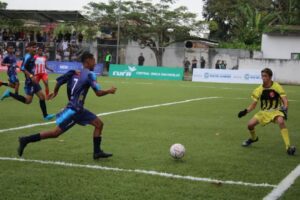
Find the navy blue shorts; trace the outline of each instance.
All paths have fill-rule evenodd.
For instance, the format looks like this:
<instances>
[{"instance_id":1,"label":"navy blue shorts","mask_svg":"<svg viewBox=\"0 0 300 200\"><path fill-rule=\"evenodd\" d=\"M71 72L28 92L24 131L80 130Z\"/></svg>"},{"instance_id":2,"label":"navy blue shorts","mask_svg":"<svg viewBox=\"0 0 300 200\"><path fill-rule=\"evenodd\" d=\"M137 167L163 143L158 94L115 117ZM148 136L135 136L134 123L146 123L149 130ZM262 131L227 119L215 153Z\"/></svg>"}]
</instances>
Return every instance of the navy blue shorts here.
<instances>
[{"instance_id":1,"label":"navy blue shorts","mask_svg":"<svg viewBox=\"0 0 300 200\"><path fill-rule=\"evenodd\" d=\"M97 116L93 113L86 109L85 109L81 111L74 111L73 109L69 108L64 108L63 110L56 115L56 123L59 128L64 132L71 128L72 127L76 124L83 126L84 126L91 123L91 122L97 118Z\"/></svg>"},{"instance_id":2,"label":"navy blue shorts","mask_svg":"<svg viewBox=\"0 0 300 200\"><path fill-rule=\"evenodd\" d=\"M16 75L10 75L8 79L8 81L12 84L19 83L19 81Z\"/></svg>"},{"instance_id":3,"label":"navy blue shorts","mask_svg":"<svg viewBox=\"0 0 300 200\"><path fill-rule=\"evenodd\" d=\"M36 93L40 91L42 89L40 85L35 83L28 83L30 84L25 84L24 90L26 95L31 96L32 96Z\"/></svg>"}]
</instances>

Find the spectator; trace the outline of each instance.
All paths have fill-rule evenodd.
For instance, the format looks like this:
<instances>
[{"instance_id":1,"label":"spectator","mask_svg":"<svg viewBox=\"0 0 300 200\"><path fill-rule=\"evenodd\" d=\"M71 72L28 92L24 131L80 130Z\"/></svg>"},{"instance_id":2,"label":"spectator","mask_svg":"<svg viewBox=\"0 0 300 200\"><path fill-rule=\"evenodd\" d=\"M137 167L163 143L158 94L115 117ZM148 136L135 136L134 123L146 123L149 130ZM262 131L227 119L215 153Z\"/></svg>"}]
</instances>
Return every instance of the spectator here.
<instances>
[{"instance_id":1,"label":"spectator","mask_svg":"<svg viewBox=\"0 0 300 200\"><path fill-rule=\"evenodd\" d=\"M141 54L140 52L140 56L138 58L138 64L139 66L143 66L144 64L145 59L142 52Z\"/></svg>"},{"instance_id":2,"label":"spectator","mask_svg":"<svg viewBox=\"0 0 300 200\"><path fill-rule=\"evenodd\" d=\"M204 56L201 56L200 61L200 66L201 68L205 68L205 64L206 62L204 58L202 57Z\"/></svg>"},{"instance_id":3,"label":"spectator","mask_svg":"<svg viewBox=\"0 0 300 200\"><path fill-rule=\"evenodd\" d=\"M220 62L222 61L218 60L217 61L215 65L215 69L220 69L220 65L221 63Z\"/></svg>"},{"instance_id":4,"label":"spectator","mask_svg":"<svg viewBox=\"0 0 300 200\"><path fill-rule=\"evenodd\" d=\"M197 68L197 63L198 61L195 56L192 61L192 72L194 68Z\"/></svg>"},{"instance_id":5,"label":"spectator","mask_svg":"<svg viewBox=\"0 0 300 200\"><path fill-rule=\"evenodd\" d=\"M108 50L107 53L105 57L105 64L107 71L108 72L109 72L109 68L112 57L112 56Z\"/></svg>"},{"instance_id":6,"label":"spectator","mask_svg":"<svg viewBox=\"0 0 300 200\"><path fill-rule=\"evenodd\" d=\"M186 56L183 62L184 67L184 71L187 72L189 71L189 67L191 63L190 62Z\"/></svg>"},{"instance_id":7,"label":"spectator","mask_svg":"<svg viewBox=\"0 0 300 200\"><path fill-rule=\"evenodd\" d=\"M220 65L220 69L226 69L226 65L227 65L223 59Z\"/></svg>"}]
</instances>

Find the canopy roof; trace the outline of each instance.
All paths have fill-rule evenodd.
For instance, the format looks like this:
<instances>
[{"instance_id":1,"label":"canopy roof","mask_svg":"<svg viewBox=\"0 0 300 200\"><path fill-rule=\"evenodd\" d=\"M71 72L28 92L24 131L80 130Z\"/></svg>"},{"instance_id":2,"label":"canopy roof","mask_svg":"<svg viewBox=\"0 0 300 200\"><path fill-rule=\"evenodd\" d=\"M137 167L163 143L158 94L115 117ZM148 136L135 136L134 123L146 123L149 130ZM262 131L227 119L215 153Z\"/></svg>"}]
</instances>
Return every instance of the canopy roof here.
<instances>
[{"instance_id":1,"label":"canopy roof","mask_svg":"<svg viewBox=\"0 0 300 200\"><path fill-rule=\"evenodd\" d=\"M12 19L27 20L32 20L40 22L75 22L87 19L82 15L81 15L79 11L67 11L47 10L0 10L0 18Z\"/></svg>"}]
</instances>

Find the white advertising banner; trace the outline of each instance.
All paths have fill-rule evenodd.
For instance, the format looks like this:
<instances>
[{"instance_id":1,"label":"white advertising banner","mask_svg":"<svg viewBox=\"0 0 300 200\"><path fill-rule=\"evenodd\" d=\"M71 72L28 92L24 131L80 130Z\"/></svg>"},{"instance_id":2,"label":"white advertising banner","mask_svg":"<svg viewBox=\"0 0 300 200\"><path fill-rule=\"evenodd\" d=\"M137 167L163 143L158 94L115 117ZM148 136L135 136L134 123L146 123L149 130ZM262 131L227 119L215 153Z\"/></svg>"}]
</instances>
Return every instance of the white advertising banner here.
<instances>
[{"instance_id":1,"label":"white advertising banner","mask_svg":"<svg viewBox=\"0 0 300 200\"><path fill-rule=\"evenodd\" d=\"M192 81L195 82L205 82L226 83L236 83L255 84L260 84L262 83L260 70L232 70L212 69L194 69L193 72Z\"/></svg>"}]
</instances>

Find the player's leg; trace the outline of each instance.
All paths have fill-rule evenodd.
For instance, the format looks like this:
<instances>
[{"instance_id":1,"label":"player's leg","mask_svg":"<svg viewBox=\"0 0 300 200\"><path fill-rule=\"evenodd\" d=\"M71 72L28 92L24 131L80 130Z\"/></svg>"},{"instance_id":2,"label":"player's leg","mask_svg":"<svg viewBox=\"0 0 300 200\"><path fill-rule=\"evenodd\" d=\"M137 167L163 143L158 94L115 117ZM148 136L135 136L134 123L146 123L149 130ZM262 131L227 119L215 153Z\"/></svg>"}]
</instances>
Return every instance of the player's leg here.
<instances>
[{"instance_id":1,"label":"player's leg","mask_svg":"<svg viewBox=\"0 0 300 200\"><path fill-rule=\"evenodd\" d=\"M47 108L45 98L44 92L43 94L41 87L40 88L39 84L35 84L34 86L35 88L34 90L36 95L38 96L41 110L42 110L43 116L45 120L50 120L54 118L56 116L53 114L48 114L47 112Z\"/></svg>"},{"instance_id":2,"label":"player's leg","mask_svg":"<svg viewBox=\"0 0 300 200\"><path fill-rule=\"evenodd\" d=\"M94 149L93 158L96 159L100 158L104 158L112 156L112 154L110 153L106 153L101 149L102 135L103 126L104 126L103 122L93 113L85 109L79 113L75 114L73 118L76 123L84 126L88 124L94 126L93 137L93 145Z\"/></svg>"},{"instance_id":3,"label":"player's leg","mask_svg":"<svg viewBox=\"0 0 300 200\"><path fill-rule=\"evenodd\" d=\"M8 86L9 83L5 82L4 82L0 80L0 87L3 86Z\"/></svg>"},{"instance_id":4,"label":"player's leg","mask_svg":"<svg viewBox=\"0 0 300 200\"><path fill-rule=\"evenodd\" d=\"M251 137L247 140L242 143L242 146L246 147L250 145L254 142L257 142L258 140L258 138L255 132L255 126L259 124L258 118L257 120L254 116L251 120L249 120L247 127L249 131Z\"/></svg>"},{"instance_id":5,"label":"player's leg","mask_svg":"<svg viewBox=\"0 0 300 200\"><path fill-rule=\"evenodd\" d=\"M57 127L51 130L47 131L43 131L39 133L21 137L20 136L19 141L18 156L22 156L24 150L28 143L36 142L42 140L50 138L55 138L60 136L60 135L68 130L76 124L76 123L72 118L72 117L75 113L76 112L69 109L64 109L64 110L57 114L57 118L56 121Z\"/></svg>"},{"instance_id":6,"label":"player's leg","mask_svg":"<svg viewBox=\"0 0 300 200\"><path fill-rule=\"evenodd\" d=\"M27 91L26 93L26 86L25 88L25 92L27 95L25 97L21 95L14 93L13 93L8 90L5 91L1 97L0 100L4 100L6 98L11 97L15 99L20 102L24 103L25 104L30 104L32 102L33 94L32 94L29 92Z\"/></svg>"},{"instance_id":7,"label":"player's leg","mask_svg":"<svg viewBox=\"0 0 300 200\"><path fill-rule=\"evenodd\" d=\"M294 154L296 150L296 148L295 147L290 145L290 140L288 130L285 124L284 118L281 116L277 116L274 120L279 126L282 137L285 144L286 150L289 155L294 155Z\"/></svg>"},{"instance_id":8,"label":"player's leg","mask_svg":"<svg viewBox=\"0 0 300 200\"><path fill-rule=\"evenodd\" d=\"M49 95L49 89L48 78L48 74L44 73L42 79L43 82L45 87L45 92L47 98Z\"/></svg>"},{"instance_id":9,"label":"player's leg","mask_svg":"<svg viewBox=\"0 0 300 200\"><path fill-rule=\"evenodd\" d=\"M55 127L54 129L48 131L44 131L36 134L34 134L27 136L19 137L19 142L18 155L21 156L23 155L24 150L27 145L28 144L33 142L37 142L44 139L51 138L55 138L59 136L59 135L63 133L63 132L59 127Z\"/></svg>"},{"instance_id":10,"label":"player's leg","mask_svg":"<svg viewBox=\"0 0 300 200\"><path fill-rule=\"evenodd\" d=\"M15 94L18 94L19 88L19 82L18 78L14 75L10 77L9 80L9 85L10 87L15 89Z\"/></svg>"},{"instance_id":11,"label":"player's leg","mask_svg":"<svg viewBox=\"0 0 300 200\"><path fill-rule=\"evenodd\" d=\"M94 152L93 158L96 159L101 158L105 158L110 157L113 155L110 153L106 153L101 149L102 135L103 126L105 125L103 123L98 117L89 123L93 126L94 126L93 138Z\"/></svg>"}]
</instances>

